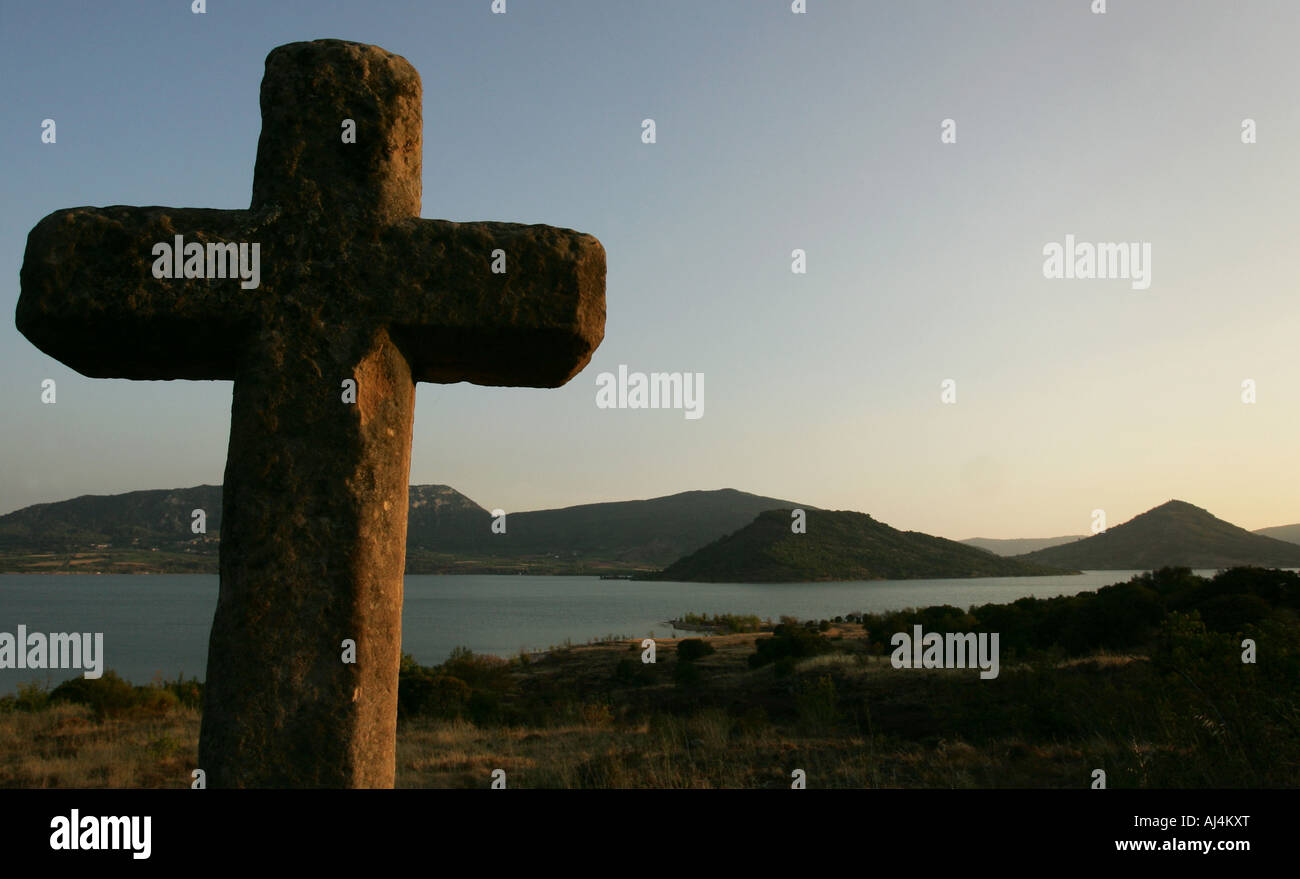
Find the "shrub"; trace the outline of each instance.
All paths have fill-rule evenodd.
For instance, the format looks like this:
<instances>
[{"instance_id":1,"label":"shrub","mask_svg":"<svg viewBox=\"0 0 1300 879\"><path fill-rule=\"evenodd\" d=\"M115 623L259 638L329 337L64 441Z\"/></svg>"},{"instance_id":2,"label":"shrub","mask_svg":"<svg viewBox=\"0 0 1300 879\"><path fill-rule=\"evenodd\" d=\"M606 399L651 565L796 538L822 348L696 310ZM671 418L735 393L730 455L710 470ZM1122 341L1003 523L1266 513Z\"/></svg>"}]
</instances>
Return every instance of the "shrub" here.
<instances>
[{"instance_id":1,"label":"shrub","mask_svg":"<svg viewBox=\"0 0 1300 879\"><path fill-rule=\"evenodd\" d=\"M178 707L180 702L177 696L171 689L159 686L138 687L135 694L134 707L150 713L165 713Z\"/></svg>"},{"instance_id":2,"label":"shrub","mask_svg":"<svg viewBox=\"0 0 1300 879\"><path fill-rule=\"evenodd\" d=\"M829 652L832 648L829 642L820 634L796 623L784 622L774 628L774 633L771 638L761 639L756 642L756 653L748 658L750 668L758 668L783 658L802 658Z\"/></svg>"},{"instance_id":3,"label":"shrub","mask_svg":"<svg viewBox=\"0 0 1300 879\"><path fill-rule=\"evenodd\" d=\"M703 640L696 638L691 638L680 641L676 649L676 657L682 661L692 661L716 653L715 648Z\"/></svg>"},{"instance_id":4,"label":"shrub","mask_svg":"<svg viewBox=\"0 0 1300 879\"><path fill-rule=\"evenodd\" d=\"M426 669L419 673L410 673L399 676L398 707L399 717L424 716L450 719L460 715L471 700L471 689L464 681L451 676L432 673Z\"/></svg>"},{"instance_id":5,"label":"shrub","mask_svg":"<svg viewBox=\"0 0 1300 879\"><path fill-rule=\"evenodd\" d=\"M93 710L97 719L120 714L139 704L136 688L110 670L97 679L78 677L63 682L50 693L50 702L67 702L85 705Z\"/></svg>"},{"instance_id":6,"label":"shrub","mask_svg":"<svg viewBox=\"0 0 1300 879\"><path fill-rule=\"evenodd\" d=\"M50 693L45 686L37 682L18 685L16 696L6 698L3 702L4 710L39 711L44 709L48 706L50 699Z\"/></svg>"},{"instance_id":7,"label":"shrub","mask_svg":"<svg viewBox=\"0 0 1300 879\"><path fill-rule=\"evenodd\" d=\"M1245 626L1258 624L1273 612L1267 601L1254 594L1230 594L1217 596L1206 601L1200 609L1200 614L1208 630L1219 632L1234 633L1242 631Z\"/></svg>"},{"instance_id":8,"label":"shrub","mask_svg":"<svg viewBox=\"0 0 1300 879\"><path fill-rule=\"evenodd\" d=\"M722 633L735 633L756 632L761 631L764 625L757 615L729 614L722 614L712 615L706 614L687 613L679 620L684 628L694 628L698 627L715 629Z\"/></svg>"},{"instance_id":9,"label":"shrub","mask_svg":"<svg viewBox=\"0 0 1300 879\"><path fill-rule=\"evenodd\" d=\"M449 657L438 669L442 674L459 679L469 685L470 689L477 690L482 688L499 690L508 687L510 677L510 663L506 660L496 656L484 654L476 655L469 648L459 647L453 649Z\"/></svg>"},{"instance_id":10,"label":"shrub","mask_svg":"<svg viewBox=\"0 0 1300 879\"><path fill-rule=\"evenodd\" d=\"M202 703L203 684L196 679L187 680L179 677L176 681L164 684L176 697L179 704L185 707L199 709Z\"/></svg>"}]
</instances>

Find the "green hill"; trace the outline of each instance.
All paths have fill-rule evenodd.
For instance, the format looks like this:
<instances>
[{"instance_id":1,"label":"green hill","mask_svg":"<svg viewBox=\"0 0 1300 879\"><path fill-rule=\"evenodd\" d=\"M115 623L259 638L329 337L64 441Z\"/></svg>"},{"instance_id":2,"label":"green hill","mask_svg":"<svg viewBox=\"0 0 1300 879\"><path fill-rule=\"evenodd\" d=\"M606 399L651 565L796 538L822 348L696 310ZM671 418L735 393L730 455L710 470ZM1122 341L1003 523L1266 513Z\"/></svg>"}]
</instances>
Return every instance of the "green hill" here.
<instances>
[{"instance_id":1,"label":"green hill","mask_svg":"<svg viewBox=\"0 0 1300 879\"><path fill-rule=\"evenodd\" d=\"M1300 546L1250 532L1216 517L1205 510L1183 501L1171 500L1105 532L1074 542L1016 556L1021 561L1087 570L1152 570L1167 566L1181 566L1206 569L1253 565L1267 567L1300 567Z\"/></svg>"},{"instance_id":2,"label":"green hill","mask_svg":"<svg viewBox=\"0 0 1300 879\"><path fill-rule=\"evenodd\" d=\"M507 513L505 534L493 534L491 512L446 485L410 486L406 568L408 573L528 571L564 573L657 569L750 522L760 511L793 503L730 489L686 492L652 499L589 504L557 509ZM191 488L139 491L107 496L84 496L60 502L34 505L0 517L0 570L71 570L75 567L162 572L216 571L222 509L221 486L199 486ZM205 510L207 534L191 532L191 510Z\"/></svg>"},{"instance_id":3,"label":"green hill","mask_svg":"<svg viewBox=\"0 0 1300 879\"><path fill-rule=\"evenodd\" d=\"M462 549L511 557L557 556L563 560L598 560L626 566L655 568L663 566L752 521L759 512L781 506L794 507L791 502L729 489L706 491L691 491L652 499L589 504L550 510L509 513L505 535L492 535L485 524L481 539L478 535ZM459 539L447 540L442 535L414 533L408 541L408 546L422 548L444 547L453 552L461 551Z\"/></svg>"},{"instance_id":4,"label":"green hill","mask_svg":"<svg viewBox=\"0 0 1300 879\"><path fill-rule=\"evenodd\" d=\"M63 501L30 506L0 517L0 551L69 551L100 547L116 549L137 548L168 550L206 546L214 553L219 538L222 515L222 486L204 485L187 488L136 491L114 495L86 495ZM489 513L447 485L410 486L408 530L425 535L445 534L450 538L468 539L472 531L488 532ZM206 519L206 535L192 532L192 510L203 509Z\"/></svg>"},{"instance_id":5,"label":"green hill","mask_svg":"<svg viewBox=\"0 0 1300 879\"><path fill-rule=\"evenodd\" d=\"M186 548L196 549L210 543L213 553L221 519L221 486L202 485L190 488L136 491L114 495L86 495L64 501L34 505L0 517L0 550L11 552L54 552L93 548L104 543L115 549L137 548L179 551ZM192 512L195 508L203 510L206 517L206 535L192 532Z\"/></svg>"},{"instance_id":6,"label":"green hill","mask_svg":"<svg viewBox=\"0 0 1300 879\"><path fill-rule=\"evenodd\" d=\"M669 565L653 579L680 581L728 582L801 582L852 580L1022 576L1065 573L1060 569L998 557L990 552L924 533L897 530L860 512L807 510L807 533L792 534L791 508L764 511L746 526Z\"/></svg>"}]
</instances>

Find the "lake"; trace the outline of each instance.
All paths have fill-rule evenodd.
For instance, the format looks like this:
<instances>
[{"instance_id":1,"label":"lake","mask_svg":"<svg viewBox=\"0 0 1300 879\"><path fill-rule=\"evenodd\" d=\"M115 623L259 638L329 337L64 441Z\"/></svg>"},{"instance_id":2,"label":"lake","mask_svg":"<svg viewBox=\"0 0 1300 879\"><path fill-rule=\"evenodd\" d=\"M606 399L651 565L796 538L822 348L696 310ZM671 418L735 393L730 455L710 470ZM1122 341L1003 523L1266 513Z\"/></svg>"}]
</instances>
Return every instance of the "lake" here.
<instances>
[{"instance_id":1,"label":"lake","mask_svg":"<svg viewBox=\"0 0 1300 879\"><path fill-rule=\"evenodd\" d=\"M402 649L424 664L439 664L457 646L504 656L608 636L672 636L666 621L689 613L746 613L775 619L782 615L819 619L856 612L874 612L947 603L965 608L975 604L1010 602L1025 596L1048 597L1085 592L1130 578L1136 571L1096 571L1070 576L784 584L719 584L601 580L597 577L456 575L406 576ZM208 637L217 599L218 579L215 575L58 575L0 574L0 631L15 634L20 623L30 632L104 632L105 667L136 683L147 683L156 676L204 678ZM55 684L81 673L76 670L0 669L0 695L14 692L18 684L36 680Z\"/></svg>"}]
</instances>

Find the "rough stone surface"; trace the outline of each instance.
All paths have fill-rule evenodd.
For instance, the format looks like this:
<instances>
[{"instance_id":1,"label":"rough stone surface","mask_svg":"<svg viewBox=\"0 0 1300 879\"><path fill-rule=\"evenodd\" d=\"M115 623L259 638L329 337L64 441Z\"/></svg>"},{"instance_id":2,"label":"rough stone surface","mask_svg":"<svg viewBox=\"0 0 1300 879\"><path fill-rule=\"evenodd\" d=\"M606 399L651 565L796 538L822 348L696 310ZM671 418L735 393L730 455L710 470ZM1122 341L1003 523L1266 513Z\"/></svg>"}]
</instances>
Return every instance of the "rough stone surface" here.
<instances>
[{"instance_id":1,"label":"rough stone surface","mask_svg":"<svg viewBox=\"0 0 1300 879\"><path fill-rule=\"evenodd\" d=\"M40 349L89 377L234 380L230 442L224 482L220 596L211 636L199 761L212 787L385 787L394 781L397 681L414 381L557 387L584 368L604 334L605 254L596 238L562 228L501 223L458 223L420 219L421 85L410 63L377 47L334 40L283 45L268 54L261 98L263 121L249 211L154 207L73 208L46 216L30 233L22 271L17 327ZM237 280L154 279L151 247L178 234L188 241L260 242L261 286L244 291ZM357 144L343 144L340 135L345 117L357 122ZM491 273L491 252L506 251L508 273ZM356 640L357 663L342 663L342 640ZM357 381L357 402L342 403L342 380Z\"/></svg>"}]
</instances>

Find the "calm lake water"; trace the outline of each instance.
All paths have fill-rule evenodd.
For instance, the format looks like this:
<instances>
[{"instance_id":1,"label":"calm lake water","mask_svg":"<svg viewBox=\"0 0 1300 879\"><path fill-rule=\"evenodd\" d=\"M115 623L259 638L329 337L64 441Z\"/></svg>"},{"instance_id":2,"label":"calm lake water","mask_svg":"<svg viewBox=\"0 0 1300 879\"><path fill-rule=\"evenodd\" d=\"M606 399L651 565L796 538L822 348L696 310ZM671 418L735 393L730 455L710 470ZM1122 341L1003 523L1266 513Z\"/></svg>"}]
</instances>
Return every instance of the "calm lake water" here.
<instances>
[{"instance_id":1,"label":"calm lake water","mask_svg":"<svg viewBox=\"0 0 1300 879\"><path fill-rule=\"evenodd\" d=\"M669 637L672 632L666 621L688 613L750 613L775 619L787 614L803 619L943 604L967 607L976 604L1010 602L1025 596L1048 597L1089 591L1133 577L1134 571L1097 571L1071 576L785 584L716 584L661 582L603 581L595 577L497 576L406 576L402 649L424 664L441 663L455 646L506 656L562 644L567 639L578 644L608 635ZM216 575L50 575L0 574L0 631L15 634L20 623L30 632L104 632L105 667L136 683L146 683L157 675L204 678L208 637L218 594ZM55 684L81 673L74 670L0 669L0 694L12 693L20 683L38 680Z\"/></svg>"}]
</instances>

